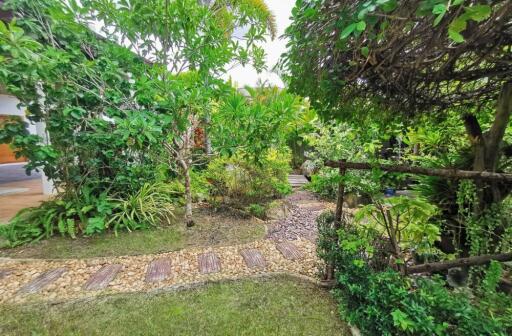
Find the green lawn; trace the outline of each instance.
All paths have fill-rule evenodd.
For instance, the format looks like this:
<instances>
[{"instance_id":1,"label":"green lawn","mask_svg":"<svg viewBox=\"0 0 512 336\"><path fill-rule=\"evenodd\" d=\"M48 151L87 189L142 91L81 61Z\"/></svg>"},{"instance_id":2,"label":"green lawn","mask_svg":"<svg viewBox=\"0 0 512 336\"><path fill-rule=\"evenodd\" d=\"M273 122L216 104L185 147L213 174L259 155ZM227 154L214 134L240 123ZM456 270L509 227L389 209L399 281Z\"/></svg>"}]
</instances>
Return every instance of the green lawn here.
<instances>
[{"instance_id":1,"label":"green lawn","mask_svg":"<svg viewBox=\"0 0 512 336\"><path fill-rule=\"evenodd\" d=\"M346 326L339 320L336 305L327 291L319 288L312 284L283 276L269 279L257 279L211 284L194 289L156 294L129 294L112 296L88 301L50 305L0 306L0 335L195 335L337 335L349 335Z\"/></svg>"},{"instance_id":2,"label":"green lawn","mask_svg":"<svg viewBox=\"0 0 512 336\"><path fill-rule=\"evenodd\" d=\"M132 232L121 232L116 236L112 234L106 234L72 240L71 238L57 237L12 249L4 248L0 249L0 257L27 258L86 258L91 257L148 254L177 250L189 246L197 246L231 244L243 243L263 238L265 233L264 225L255 219L247 218L224 212L217 213L209 209L197 209L194 214L195 226L187 229L179 216L171 225L151 230Z\"/></svg>"}]
</instances>

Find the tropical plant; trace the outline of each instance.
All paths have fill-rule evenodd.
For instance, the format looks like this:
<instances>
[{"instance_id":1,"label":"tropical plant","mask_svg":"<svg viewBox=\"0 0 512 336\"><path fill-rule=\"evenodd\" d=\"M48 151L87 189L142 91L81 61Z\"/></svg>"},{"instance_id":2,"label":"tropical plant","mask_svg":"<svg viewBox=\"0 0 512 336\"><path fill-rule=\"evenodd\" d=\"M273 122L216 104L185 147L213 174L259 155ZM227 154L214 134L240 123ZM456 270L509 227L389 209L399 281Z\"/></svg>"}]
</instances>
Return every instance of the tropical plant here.
<instances>
[{"instance_id":1,"label":"tropical plant","mask_svg":"<svg viewBox=\"0 0 512 336\"><path fill-rule=\"evenodd\" d=\"M377 235L390 242L391 252L395 259L394 261L404 275L406 272L406 261L404 251L413 251L418 254L431 253L435 241L439 240L440 232L440 225L430 222L437 210L434 206L423 200L415 198L410 198L401 196L382 199L374 199L372 204L366 205L358 211L354 220L364 226L365 230L369 230L373 231L373 235Z\"/></svg>"},{"instance_id":2,"label":"tropical plant","mask_svg":"<svg viewBox=\"0 0 512 336\"><path fill-rule=\"evenodd\" d=\"M211 197L229 205L243 208L252 204L260 204L287 194L292 191L288 181L288 174L291 168L289 164L290 156L288 152L283 153L273 150L260 159L260 164L255 164L252 160L248 159L242 154L230 157L220 157L212 160L204 174L206 178L210 183L210 187Z\"/></svg>"},{"instance_id":3,"label":"tropical plant","mask_svg":"<svg viewBox=\"0 0 512 336\"><path fill-rule=\"evenodd\" d=\"M488 309L487 303L481 304L481 300L489 300L493 297L483 292L474 299L464 291L450 291L443 280L438 277L431 278L421 277L413 279L404 277L379 260L383 238L374 231L365 230L359 225L351 225L350 220L337 232L333 231L334 213L322 213L318 220L319 237L318 248L319 256L329 264L333 263L336 274L336 286L333 292L340 305L340 314L345 320L359 328L363 335L506 335L511 331L508 323L509 305L503 305L504 309ZM489 287L495 289L496 281L496 272L490 269L487 283Z\"/></svg>"},{"instance_id":4,"label":"tropical plant","mask_svg":"<svg viewBox=\"0 0 512 336\"><path fill-rule=\"evenodd\" d=\"M115 233L121 228L129 231L134 230L158 226L164 223L169 223L174 216L175 207L177 195L176 190L170 185L162 182L151 184L144 184L138 192L123 199L111 199L113 212L112 216L104 223L105 227L112 227Z\"/></svg>"}]
</instances>

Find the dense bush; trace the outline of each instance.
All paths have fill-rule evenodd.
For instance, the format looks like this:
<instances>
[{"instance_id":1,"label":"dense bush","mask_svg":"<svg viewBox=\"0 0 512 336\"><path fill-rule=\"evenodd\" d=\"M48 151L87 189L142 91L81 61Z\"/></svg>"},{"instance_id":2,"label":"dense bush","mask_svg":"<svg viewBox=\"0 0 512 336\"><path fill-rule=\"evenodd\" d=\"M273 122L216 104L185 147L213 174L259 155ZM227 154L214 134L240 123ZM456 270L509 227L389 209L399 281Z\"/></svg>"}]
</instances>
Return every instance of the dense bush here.
<instances>
[{"instance_id":1,"label":"dense bush","mask_svg":"<svg viewBox=\"0 0 512 336\"><path fill-rule=\"evenodd\" d=\"M422 277L409 278L401 275L396 271L379 263L380 254L376 246L375 236L365 234L347 222L344 229L340 230L337 237L333 227L334 216L332 212L326 212L319 217L318 222L319 232L318 253L326 262L334 262L337 285L334 293L340 304L341 315L350 323L359 327L364 335L506 335L511 332L509 320L511 310L509 302L508 308L489 310L485 304L479 302L489 302L494 296L490 297L489 292L495 293L496 279L501 275L489 272L487 290L479 293L483 296L471 300L469 295L463 291L458 292L447 289L444 281L437 277L432 278ZM336 248L335 241L339 238L340 248Z\"/></svg>"},{"instance_id":2,"label":"dense bush","mask_svg":"<svg viewBox=\"0 0 512 336\"><path fill-rule=\"evenodd\" d=\"M215 200L237 207L244 207L254 204L265 203L272 199L280 197L291 192L291 187L288 182L287 178L290 171L290 154L287 152L278 152L275 150L270 150L266 155L257 162L242 155L236 155L232 157L219 157L211 161L204 174L210 184L211 197Z\"/></svg>"},{"instance_id":3,"label":"dense bush","mask_svg":"<svg viewBox=\"0 0 512 336\"><path fill-rule=\"evenodd\" d=\"M45 202L41 206L22 210L6 225L0 226L0 235L7 239L11 246L14 246L50 237L57 233L74 238L80 234L89 235L110 230L114 231L144 229L162 224L169 221L173 216L175 206L181 194L170 184L159 182L151 184L145 183L136 193L120 198L109 198L105 192L97 196L84 188L80 198L73 198L57 199Z\"/></svg>"}]
</instances>

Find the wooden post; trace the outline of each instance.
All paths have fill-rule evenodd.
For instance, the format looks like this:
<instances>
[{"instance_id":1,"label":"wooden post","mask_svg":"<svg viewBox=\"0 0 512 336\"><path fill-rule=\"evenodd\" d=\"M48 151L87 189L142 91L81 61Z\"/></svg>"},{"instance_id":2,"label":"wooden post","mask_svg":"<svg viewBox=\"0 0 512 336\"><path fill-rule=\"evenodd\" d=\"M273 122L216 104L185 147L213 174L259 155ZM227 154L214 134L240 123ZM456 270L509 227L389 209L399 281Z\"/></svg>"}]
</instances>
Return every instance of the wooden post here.
<instances>
[{"instance_id":1,"label":"wooden post","mask_svg":"<svg viewBox=\"0 0 512 336\"><path fill-rule=\"evenodd\" d=\"M346 169L344 164L347 160L340 160L339 163L339 172L341 179L338 186L338 191L336 207L335 215L334 228L336 232L336 236L334 237L335 241L336 248L340 247L339 246L339 241L337 235L337 231L341 228L341 224L343 215L343 208L345 188L344 181L344 177L346 173ZM326 265L326 281L334 281L334 270L335 266L333 262L329 263L331 264Z\"/></svg>"},{"instance_id":2,"label":"wooden post","mask_svg":"<svg viewBox=\"0 0 512 336\"><path fill-rule=\"evenodd\" d=\"M343 214L343 207L344 199L345 187L343 179L344 179L346 173L346 169L345 166L346 160L341 160L339 163L339 174L341 178L341 181L339 182L336 208L335 219L335 227L337 231L341 226L341 222Z\"/></svg>"}]
</instances>

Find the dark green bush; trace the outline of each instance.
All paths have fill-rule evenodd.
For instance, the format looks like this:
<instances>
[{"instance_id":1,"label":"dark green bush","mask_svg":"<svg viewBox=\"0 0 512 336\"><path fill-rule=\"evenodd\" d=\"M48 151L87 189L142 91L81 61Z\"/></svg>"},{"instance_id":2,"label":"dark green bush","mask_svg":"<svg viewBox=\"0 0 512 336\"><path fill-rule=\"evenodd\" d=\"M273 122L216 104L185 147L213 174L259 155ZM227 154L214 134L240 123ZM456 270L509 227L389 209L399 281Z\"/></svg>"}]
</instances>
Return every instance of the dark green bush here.
<instances>
[{"instance_id":1,"label":"dark green bush","mask_svg":"<svg viewBox=\"0 0 512 336\"><path fill-rule=\"evenodd\" d=\"M486 291L476 300L471 300L466 293L453 291L446 288L445 281L437 277L404 277L390 267L383 271L375 267L379 255L375 247L374 237L363 235L353 226L348 225L337 233L340 240L340 248L336 248L333 238L332 222L335 216L331 213L323 213L318 219L319 235L318 254L327 262L334 262L337 284L334 293L339 302L342 315L348 322L360 328L363 335L506 335L511 332L509 319L496 315L497 311L491 312L477 301L486 300ZM509 314L510 311L506 310L501 314Z\"/></svg>"}]
</instances>

